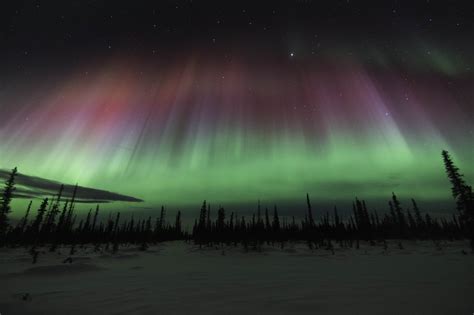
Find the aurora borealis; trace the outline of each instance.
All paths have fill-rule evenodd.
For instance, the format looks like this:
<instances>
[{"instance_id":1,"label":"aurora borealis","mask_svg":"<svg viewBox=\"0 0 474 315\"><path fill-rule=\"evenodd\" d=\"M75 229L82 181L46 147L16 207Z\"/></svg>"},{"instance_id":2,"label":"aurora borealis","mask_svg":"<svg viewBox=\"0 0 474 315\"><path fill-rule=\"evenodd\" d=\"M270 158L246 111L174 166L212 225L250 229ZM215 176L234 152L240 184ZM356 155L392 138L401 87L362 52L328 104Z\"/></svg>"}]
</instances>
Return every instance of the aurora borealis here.
<instances>
[{"instance_id":1,"label":"aurora borealis","mask_svg":"<svg viewBox=\"0 0 474 315\"><path fill-rule=\"evenodd\" d=\"M201 44L190 49L171 49L159 54L135 54L119 50L82 59L62 68L49 59L50 67L38 67L28 76L10 71L8 76L3 76L0 91L0 169L16 167L25 174L117 192L144 199L143 208L153 208L164 204L171 207L198 205L204 198L215 204L250 204L259 199L266 203L290 203L302 199L307 191L315 199L334 204L345 204L356 196L372 200L386 199L394 190L403 198L417 198L431 202L450 200L449 184L445 177L440 154L442 149L450 150L469 183L473 180L474 144L474 83L468 48L462 55L450 43L399 39L394 43L397 53L388 52L378 43L362 47L352 41L334 40L322 48L307 49L303 40L286 42L285 49L273 45L238 48L224 44L212 49L216 41L211 35L210 48ZM127 204L116 203L112 207L127 208Z\"/></svg>"}]
</instances>

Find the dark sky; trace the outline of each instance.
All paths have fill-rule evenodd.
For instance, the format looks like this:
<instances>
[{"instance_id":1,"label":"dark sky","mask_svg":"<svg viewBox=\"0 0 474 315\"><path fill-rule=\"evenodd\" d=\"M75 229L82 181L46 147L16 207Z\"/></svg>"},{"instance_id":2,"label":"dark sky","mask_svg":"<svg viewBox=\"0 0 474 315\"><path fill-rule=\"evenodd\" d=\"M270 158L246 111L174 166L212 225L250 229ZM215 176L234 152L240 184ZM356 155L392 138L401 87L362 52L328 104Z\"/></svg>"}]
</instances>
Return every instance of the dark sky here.
<instances>
[{"instance_id":1,"label":"dark sky","mask_svg":"<svg viewBox=\"0 0 474 315\"><path fill-rule=\"evenodd\" d=\"M192 50L214 51L218 54L242 53L287 56L289 48L300 49L304 55L338 49L342 46L361 50L374 46L381 50L396 52L404 45L420 38L456 48L462 53L469 53L473 31L474 1L355 1L351 0L317 1L306 0L290 1L102 1L69 1L4 1L0 12L2 65L9 68L26 66L31 62L50 65L57 65L63 62L70 64L84 59L105 56L117 52L134 55L169 54L182 54Z\"/></svg>"}]
</instances>

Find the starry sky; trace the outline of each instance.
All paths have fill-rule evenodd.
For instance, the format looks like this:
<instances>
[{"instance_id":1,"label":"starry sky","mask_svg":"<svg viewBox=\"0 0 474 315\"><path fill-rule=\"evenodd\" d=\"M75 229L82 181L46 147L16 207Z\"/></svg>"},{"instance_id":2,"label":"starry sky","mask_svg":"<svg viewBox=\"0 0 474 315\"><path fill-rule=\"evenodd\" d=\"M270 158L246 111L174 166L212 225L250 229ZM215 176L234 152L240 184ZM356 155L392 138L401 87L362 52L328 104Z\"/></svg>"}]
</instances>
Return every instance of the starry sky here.
<instances>
[{"instance_id":1,"label":"starry sky","mask_svg":"<svg viewBox=\"0 0 474 315\"><path fill-rule=\"evenodd\" d=\"M470 1L319 1L303 0L271 2L221 1L177 1L17 1L2 5L0 16L0 170L17 166L21 173L55 183L79 184L96 192L111 191L115 197L105 207L135 211L152 211L163 204L174 209L196 209L204 199L236 209L256 204L257 200L269 205L301 205L307 192L323 207L336 204L348 207L355 196L372 201L375 206L384 205L393 190L403 199L418 198L435 210L452 208L448 181L445 177L440 153L443 148L449 150L469 183L474 181L474 75L474 4ZM15 201L20 215L27 198Z\"/></svg>"}]
</instances>

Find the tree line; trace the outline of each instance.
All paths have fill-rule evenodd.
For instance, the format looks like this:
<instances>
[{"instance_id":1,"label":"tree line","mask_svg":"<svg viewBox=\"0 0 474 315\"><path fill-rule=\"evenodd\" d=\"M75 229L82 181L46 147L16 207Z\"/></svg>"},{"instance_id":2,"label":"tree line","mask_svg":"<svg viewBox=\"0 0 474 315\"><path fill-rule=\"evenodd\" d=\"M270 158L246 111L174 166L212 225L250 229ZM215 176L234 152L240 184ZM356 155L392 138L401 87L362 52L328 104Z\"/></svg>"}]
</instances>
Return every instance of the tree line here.
<instances>
[{"instance_id":1,"label":"tree line","mask_svg":"<svg viewBox=\"0 0 474 315\"><path fill-rule=\"evenodd\" d=\"M90 210L85 217L79 219L75 209L77 201L77 184L70 199L63 198L63 185L55 197L43 199L38 209L33 214L31 200L22 219L17 224L10 224L8 215L11 211L11 202L14 196L17 168L13 169L5 183L0 203L0 246L30 246L33 254L38 246L48 246L51 251L55 251L59 246L70 246L70 253L74 253L76 246L93 245L96 250L109 250L116 253L122 244L138 244L141 250L146 250L150 244L172 240L186 240L202 246L241 244L246 248L259 249L264 243L283 246L288 241L305 241L310 248L324 248L332 250L336 244L342 247L359 247L359 242L364 241L374 245L378 243L386 244L387 239L425 239L440 240L469 239L474 251L474 196L471 186L467 185L460 171L454 164L448 152L442 151L443 161L458 212L452 214L451 218L436 218L427 213L423 214L415 200L411 199L408 205L403 205L394 192L388 202L388 211L383 214L369 210L365 201L355 198L352 204L352 213L343 217L335 206L332 211L314 215L310 197L306 195L306 212L302 220L280 216L277 207L262 209L259 201L255 214L249 217L239 216L233 212L229 214L220 206L214 216L209 205L205 200L190 232L182 230L181 211L170 222L166 216L166 211L163 206L157 218L136 219L132 216L126 219L122 217L120 212L110 213L105 221L99 221L99 206Z\"/></svg>"}]
</instances>

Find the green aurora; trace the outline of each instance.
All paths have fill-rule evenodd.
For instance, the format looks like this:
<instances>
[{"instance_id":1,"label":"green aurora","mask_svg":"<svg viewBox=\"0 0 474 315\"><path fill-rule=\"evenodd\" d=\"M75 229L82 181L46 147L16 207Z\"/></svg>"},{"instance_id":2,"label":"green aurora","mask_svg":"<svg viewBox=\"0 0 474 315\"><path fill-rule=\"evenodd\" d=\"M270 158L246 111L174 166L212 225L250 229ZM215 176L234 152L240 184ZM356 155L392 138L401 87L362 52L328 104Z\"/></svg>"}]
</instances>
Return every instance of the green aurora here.
<instances>
[{"instance_id":1,"label":"green aurora","mask_svg":"<svg viewBox=\"0 0 474 315\"><path fill-rule=\"evenodd\" d=\"M410 197L429 203L432 211L445 210L451 200L449 183L445 176L440 153L442 149L450 150L469 183L473 182L473 92L467 88L472 81L463 73L456 73L445 58L436 53L429 68L409 76L380 65L375 70L351 59L335 63L331 59L302 68L297 60L281 64L267 64L251 67L243 61L229 66L196 57L163 67L149 67L147 72L141 63L128 60L114 61L87 75L79 74L40 84L27 94L21 94L22 85L1 95L0 102L11 107L0 126L0 168L7 169L17 166L21 173L67 183L111 191L142 199L142 203L115 202L101 205L103 209L142 212L152 211L164 205L171 209L194 211L205 198L212 204L239 209L254 205L260 200L265 206L284 205L289 209L300 207L307 192L320 204L349 208L354 197L364 198L375 207L384 209L392 190L408 203ZM16 199L13 217L21 217L29 199ZM88 210L92 205L86 204L77 208Z\"/></svg>"}]
</instances>

